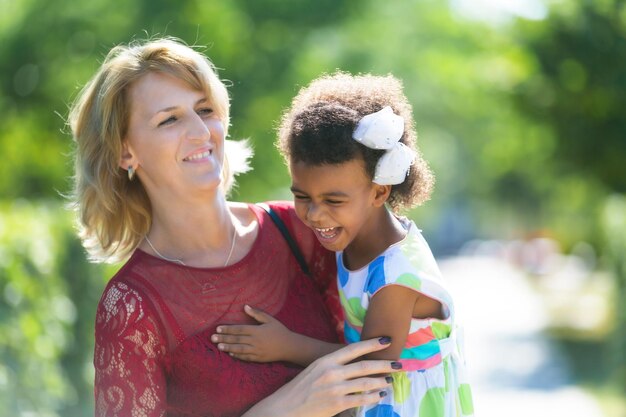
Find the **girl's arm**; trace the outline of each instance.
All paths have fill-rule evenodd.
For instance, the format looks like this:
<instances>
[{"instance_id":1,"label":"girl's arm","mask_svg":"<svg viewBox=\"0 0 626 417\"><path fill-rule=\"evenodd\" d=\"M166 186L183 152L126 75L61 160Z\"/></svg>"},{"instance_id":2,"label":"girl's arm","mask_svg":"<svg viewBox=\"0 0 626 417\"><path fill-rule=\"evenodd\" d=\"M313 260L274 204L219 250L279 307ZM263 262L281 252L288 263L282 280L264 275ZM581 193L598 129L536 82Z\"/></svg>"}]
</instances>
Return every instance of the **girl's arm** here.
<instances>
[{"instance_id":1,"label":"girl's arm","mask_svg":"<svg viewBox=\"0 0 626 417\"><path fill-rule=\"evenodd\" d=\"M221 351L227 352L238 359L256 362L286 361L305 366L317 359L342 347L343 345L321 341L290 331L279 321L260 310L245 306L246 313L258 321L260 325L220 325L211 339ZM384 337L390 337L392 341L390 348L367 355L367 359L380 359L397 360L405 345L412 318L442 318L441 304L437 301L401 285L388 285L375 293L370 302L365 318L360 340Z\"/></svg>"},{"instance_id":2,"label":"girl's arm","mask_svg":"<svg viewBox=\"0 0 626 417\"><path fill-rule=\"evenodd\" d=\"M392 341L391 346L383 351L374 352L366 356L369 359L384 359L397 360L405 345L412 318L426 318L430 317L441 318L441 304L434 300L406 287L399 285L389 285L382 288L372 296L365 318L361 336L361 340L385 336L391 337Z\"/></svg>"},{"instance_id":3,"label":"girl's arm","mask_svg":"<svg viewBox=\"0 0 626 417\"><path fill-rule=\"evenodd\" d=\"M303 366L307 366L317 359L327 354L334 352L344 345L326 342L293 332L272 316L262 311L246 305L243 310L250 316L260 323L257 325L221 325L217 327L217 334L212 335L211 341L217 344L218 349L225 352L238 359L247 361L258 362L286 361Z\"/></svg>"}]
</instances>

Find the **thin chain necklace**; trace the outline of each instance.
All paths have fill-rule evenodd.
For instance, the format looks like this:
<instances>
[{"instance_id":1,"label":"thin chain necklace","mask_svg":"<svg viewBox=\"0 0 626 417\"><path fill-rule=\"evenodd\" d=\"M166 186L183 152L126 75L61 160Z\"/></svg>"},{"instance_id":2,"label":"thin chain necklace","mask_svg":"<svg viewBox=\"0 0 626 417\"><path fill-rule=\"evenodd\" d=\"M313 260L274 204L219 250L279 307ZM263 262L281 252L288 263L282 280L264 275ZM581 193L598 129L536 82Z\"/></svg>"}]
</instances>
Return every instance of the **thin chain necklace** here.
<instances>
[{"instance_id":1,"label":"thin chain necklace","mask_svg":"<svg viewBox=\"0 0 626 417\"><path fill-rule=\"evenodd\" d=\"M184 266L188 266L180 259L169 258L161 254L154 246L150 240L147 235L144 238L153 251L161 258L167 261L178 263ZM224 264L224 267L227 266L230 260L233 253L237 236L237 229L233 224L234 230L230 250L227 258Z\"/></svg>"}]
</instances>

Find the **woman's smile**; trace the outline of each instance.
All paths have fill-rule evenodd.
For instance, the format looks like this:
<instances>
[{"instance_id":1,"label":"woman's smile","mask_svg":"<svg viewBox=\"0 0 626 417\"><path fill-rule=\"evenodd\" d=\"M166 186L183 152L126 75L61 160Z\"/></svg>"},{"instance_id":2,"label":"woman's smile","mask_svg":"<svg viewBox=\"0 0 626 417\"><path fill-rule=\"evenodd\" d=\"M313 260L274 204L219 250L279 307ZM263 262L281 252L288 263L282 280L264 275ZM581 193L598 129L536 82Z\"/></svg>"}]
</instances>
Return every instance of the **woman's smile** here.
<instances>
[{"instance_id":1,"label":"woman's smile","mask_svg":"<svg viewBox=\"0 0 626 417\"><path fill-rule=\"evenodd\" d=\"M184 162L206 162L212 154L212 150L210 149L206 149L208 150L203 150L195 151L190 155L184 158L183 159Z\"/></svg>"}]
</instances>

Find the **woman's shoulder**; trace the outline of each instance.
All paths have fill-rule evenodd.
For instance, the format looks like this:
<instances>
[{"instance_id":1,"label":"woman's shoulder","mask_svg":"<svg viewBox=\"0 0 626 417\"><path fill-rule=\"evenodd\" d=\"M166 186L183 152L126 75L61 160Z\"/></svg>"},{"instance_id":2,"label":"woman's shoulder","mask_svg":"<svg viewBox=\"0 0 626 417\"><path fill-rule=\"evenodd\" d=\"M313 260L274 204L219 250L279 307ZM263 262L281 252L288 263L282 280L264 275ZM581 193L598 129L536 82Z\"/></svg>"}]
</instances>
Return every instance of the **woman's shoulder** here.
<instances>
[{"instance_id":1,"label":"woman's shoulder","mask_svg":"<svg viewBox=\"0 0 626 417\"><path fill-rule=\"evenodd\" d=\"M292 236L297 242L300 249L306 256L314 253L314 251L320 250L321 246L310 228L305 225L298 217L295 211L293 202L291 201L272 200L261 203L271 208L285 225ZM262 213L263 209L257 206L257 209Z\"/></svg>"},{"instance_id":2,"label":"woman's shoulder","mask_svg":"<svg viewBox=\"0 0 626 417\"><path fill-rule=\"evenodd\" d=\"M123 265L120 269L108 282L103 291L99 304L99 308L111 309L117 305L125 303L129 304L139 303L141 305L146 297L142 288L136 284L132 278L132 266L130 261Z\"/></svg>"},{"instance_id":3,"label":"woman's shoulder","mask_svg":"<svg viewBox=\"0 0 626 417\"><path fill-rule=\"evenodd\" d=\"M140 320L148 316L153 314L153 307L145 288L133 278L137 275L132 272L136 266L141 264L141 253L135 252L131 257L118 271L109 281L105 287L97 307L98 314L97 321L102 324L107 323L114 317L125 317L124 321Z\"/></svg>"},{"instance_id":4,"label":"woman's shoulder","mask_svg":"<svg viewBox=\"0 0 626 417\"><path fill-rule=\"evenodd\" d=\"M233 207L237 210L245 210L245 208L256 217L261 217L265 213L267 208L271 209L287 226L291 232L300 232L301 229L307 229L298 219L294 207L293 202L280 200L272 200L270 201L265 201L257 203L248 203L242 206L240 205L243 203L234 203Z\"/></svg>"},{"instance_id":5,"label":"woman's shoulder","mask_svg":"<svg viewBox=\"0 0 626 417\"><path fill-rule=\"evenodd\" d=\"M266 201L259 203L259 204L268 206L280 215L286 215L295 216L294 206L292 201L276 200L269 200L271 201Z\"/></svg>"},{"instance_id":6,"label":"woman's shoulder","mask_svg":"<svg viewBox=\"0 0 626 417\"><path fill-rule=\"evenodd\" d=\"M268 205L281 219L286 225L292 234L294 234L297 240L304 240L309 244L316 240L312 231L298 218L292 201L268 201L263 204Z\"/></svg>"},{"instance_id":7,"label":"woman's shoulder","mask_svg":"<svg viewBox=\"0 0 626 417\"><path fill-rule=\"evenodd\" d=\"M284 221L291 222L292 220L297 218L294 209L293 202L277 200L275 201L266 201L258 203L229 202L229 208L243 226L248 226L256 222L260 215L264 212L264 208L261 206L268 206Z\"/></svg>"},{"instance_id":8,"label":"woman's shoulder","mask_svg":"<svg viewBox=\"0 0 626 417\"><path fill-rule=\"evenodd\" d=\"M228 207L233 215L237 218L242 225L248 225L256 220L255 212L252 204L243 202L234 202L228 201Z\"/></svg>"},{"instance_id":9,"label":"woman's shoulder","mask_svg":"<svg viewBox=\"0 0 626 417\"><path fill-rule=\"evenodd\" d=\"M294 205L292 201L280 200L272 200L274 201L269 201L265 202L265 203L278 210L285 211L294 211Z\"/></svg>"},{"instance_id":10,"label":"woman's shoulder","mask_svg":"<svg viewBox=\"0 0 626 417\"><path fill-rule=\"evenodd\" d=\"M97 337L101 337L112 334L119 335L125 335L131 333L136 328L144 325L144 321L153 319L155 315L152 306L146 294L139 287L135 286L131 282L114 276L108 283L103 293L97 308L95 324L95 328Z\"/></svg>"}]
</instances>

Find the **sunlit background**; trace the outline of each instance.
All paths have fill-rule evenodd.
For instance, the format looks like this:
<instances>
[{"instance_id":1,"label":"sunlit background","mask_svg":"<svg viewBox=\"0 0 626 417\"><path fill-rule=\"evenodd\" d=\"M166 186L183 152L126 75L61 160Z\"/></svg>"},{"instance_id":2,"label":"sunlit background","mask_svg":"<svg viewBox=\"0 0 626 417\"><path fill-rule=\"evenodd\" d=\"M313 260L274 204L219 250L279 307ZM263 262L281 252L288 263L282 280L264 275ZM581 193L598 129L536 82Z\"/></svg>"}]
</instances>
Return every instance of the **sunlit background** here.
<instances>
[{"instance_id":1,"label":"sunlit background","mask_svg":"<svg viewBox=\"0 0 626 417\"><path fill-rule=\"evenodd\" d=\"M401 78L414 109L421 149L438 177L435 192L430 202L408 213L421 227L453 289L465 324L465 341L477 416L545 416L626 417L626 317L623 302L626 291L626 27L626 0L391 0L139 0L113 3L105 0L0 0L0 416L84 416L93 414L93 324L96 305L106 280L117 269L88 264L72 229L72 218L62 197L70 188L72 142L65 124L68 106L113 45L154 35L170 35L201 46L220 69L221 78L229 80L232 99L231 138L249 138L256 151L253 173L242 177L233 199L248 201L289 198L287 171L273 146L275 122L299 88L318 75L338 69L353 72L391 73Z\"/></svg>"}]
</instances>

